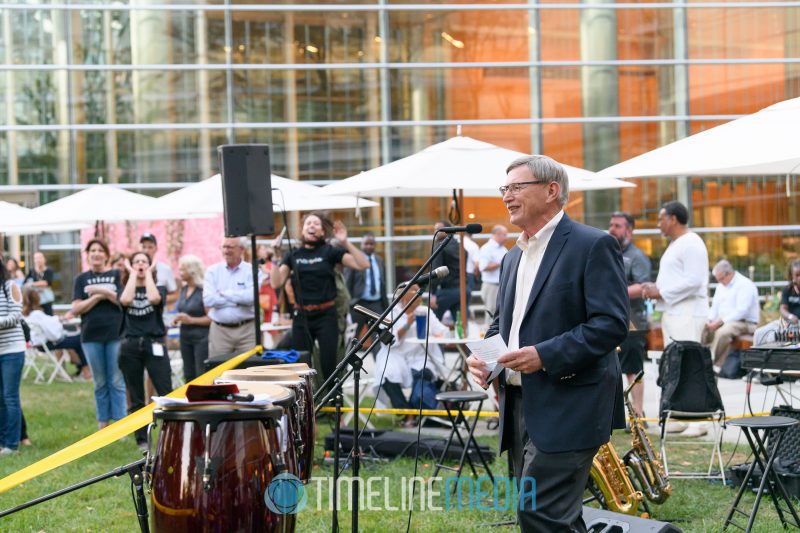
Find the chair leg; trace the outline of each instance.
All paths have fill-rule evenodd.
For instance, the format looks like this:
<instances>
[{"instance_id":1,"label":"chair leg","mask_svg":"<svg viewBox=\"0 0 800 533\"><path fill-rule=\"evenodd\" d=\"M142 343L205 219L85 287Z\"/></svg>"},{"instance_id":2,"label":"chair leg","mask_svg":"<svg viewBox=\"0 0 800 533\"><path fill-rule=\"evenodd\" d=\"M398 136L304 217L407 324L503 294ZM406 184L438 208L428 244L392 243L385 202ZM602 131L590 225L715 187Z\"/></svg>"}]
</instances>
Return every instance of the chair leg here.
<instances>
[{"instance_id":1,"label":"chair leg","mask_svg":"<svg viewBox=\"0 0 800 533\"><path fill-rule=\"evenodd\" d=\"M453 438L454 433L457 433L457 429L456 420L453 416L449 405L445 403L445 407L447 411L449 420L451 421L452 428L447 440L445 447L437 463L432 477L436 477L438 473L444 465L443 463L445 459L451 445ZM460 469L459 474L460 476Z\"/></svg>"},{"instance_id":2,"label":"chair leg","mask_svg":"<svg viewBox=\"0 0 800 533\"><path fill-rule=\"evenodd\" d=\"M667 457L666 442L667 433L666 430L668 424L671 417L671 413L667 411L666 417L663 421L661 427L661 457L666 476L669 476L669 470Z\"/></svg>"},{"instance_id":3,"label":"chair leg","mask_svg":"<svg viewBox=\"0 0 800 533\"><path fill-rule=\"evenodd\" d=\"M454 423L455 436L458 438L459 442L462 447L462 451L457 471L456 477L460 477L462 471L463 471L465 459L467 461L471 469L473 476L478 477L477 472L469 454L470 446L469 436L466 443L455 425L459 420L463 420L464 428L468 431L468 435L470 434L470 427L468 422L463 414L463 405L459 405L457 419Z\"/></svg>"},{"instance_id":4,"label":"chair leg","mask_svg":"<svg viewBox=\"0 0 800 533\"><path fill-rule=\"evenodd\" d=\"M493 474L484 457L477 442L474 437L474 432L478 423L480 413L482 409L483 401L480 401L478 405L474 421L468 435L467 445L470 446L470 445L474 446L475 451L484 468L494 484L494 479Z\"/></svg>"}]
</instances>

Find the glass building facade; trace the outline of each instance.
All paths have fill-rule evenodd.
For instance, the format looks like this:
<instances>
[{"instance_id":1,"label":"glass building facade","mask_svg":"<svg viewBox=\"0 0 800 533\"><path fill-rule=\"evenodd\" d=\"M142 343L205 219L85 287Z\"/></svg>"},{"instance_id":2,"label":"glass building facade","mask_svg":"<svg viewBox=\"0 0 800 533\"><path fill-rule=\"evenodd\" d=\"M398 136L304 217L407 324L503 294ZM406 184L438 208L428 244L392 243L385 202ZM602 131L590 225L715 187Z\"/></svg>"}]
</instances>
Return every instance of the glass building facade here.
<instances>
[{"instance_id":1,"label":"glass building facade","mask_svg":"<svg viewBox=\"0 0 800 533\"><path fill-rule=\"evenodd\" d=\"M197 181L217 172L216 145L254 142L271 144L273 173L300 180L337 180L410 154L455 135L459 125L464 135L527 153L544 153L573 166L597 170L800 93L800 2L645 2L618 4L596 0L514 3L301 2L297 3L120 1L112 4L88 0L79 4L28 1L0 6L0 185L107 183L155 183ZM693 223L708 243L712 261L725 256L743 273L754 266L756 281L768 281L771 268L782 279L785 263L798 255L798 185L794 176L753 176L708 178L636 179L636 189L571 194L568 214L602 228L613 210L625 209L639 220L638 244L657 261L666 244L655 229L658 208L666 201L678 198L691 206ZM396 236L428 234L434 221L447 215L448 199L395 199L367 212L362 228ZM486 226L507 221L499 199L467 199L461 212ZM396 264L401 270L421 263L429 243L400 241L394 243Z\"/></svg>"}]
</instances>

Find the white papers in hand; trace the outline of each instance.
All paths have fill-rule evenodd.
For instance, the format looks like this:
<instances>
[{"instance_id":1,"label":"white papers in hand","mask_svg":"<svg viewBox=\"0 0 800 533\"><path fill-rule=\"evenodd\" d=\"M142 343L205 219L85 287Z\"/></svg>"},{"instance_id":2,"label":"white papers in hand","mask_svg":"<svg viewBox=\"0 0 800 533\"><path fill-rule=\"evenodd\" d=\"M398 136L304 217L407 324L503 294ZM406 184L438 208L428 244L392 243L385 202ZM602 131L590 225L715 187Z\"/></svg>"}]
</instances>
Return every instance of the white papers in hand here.
<instances>
[{"instance_id":1,"label":"white papers in hand","mask_svg":"<svg viewBox=\"0 0 800 533\"><path fill-rule=\"evenodd\" d=\"M489 383L496 378L503 369L502 365L496 362L498 358L509 351L508 347L500 335L495 335L477 342L467 343L467 346L474 355L486 363L491 373L485 383Z\"/></svg>"}]
</instances>

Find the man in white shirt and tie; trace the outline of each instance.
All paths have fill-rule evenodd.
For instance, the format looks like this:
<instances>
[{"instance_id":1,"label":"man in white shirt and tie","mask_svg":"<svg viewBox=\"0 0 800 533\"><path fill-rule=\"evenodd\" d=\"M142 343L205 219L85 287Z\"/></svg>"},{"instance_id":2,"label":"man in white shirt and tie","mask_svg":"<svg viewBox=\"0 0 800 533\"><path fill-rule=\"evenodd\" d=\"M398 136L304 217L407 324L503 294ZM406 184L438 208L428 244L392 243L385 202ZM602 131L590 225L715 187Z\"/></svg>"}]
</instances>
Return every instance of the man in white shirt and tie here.
<instances>
[{"instance_id":1,"label":"man in white shirt and tie","mask_svg":"<svg viewBox=\"0 0 800 533\"><path fill-rule=\"evenodd\" d=\"M757 287L750 279L735 271L728 260L721 260L714 266L712 273L719 284L716 289L713 299L708 321L705 327L703 342L709 345L714 358L714 365L720 367L724 364L734 338L740 335L753 334L759 321L760 306Z\"/></svg>"},{"instance_id":2,"label":"man in white shirt and tie","mask_svg":"<svg viewBox=\"0 0 800 533\"><path fill-rule=\"evenodd\" d=\"M203 301L211 321L209 336L209 357L218 357L224 355L237 355L255 347L253 278L251 264L242 260L247 243L247 238L224 238L222 244L223 261L210 266L205 272L203 292Z\"/></svg>"},{"instance_id":3,"label":"man in white shirt and tie","mask_svg":"<svg viewBox=\"0 0 800 533\"><path fill-rule=\"evenodd\" d=\"M487 321L491 322L496 312L497 296L500 278L500 268L502 261L508 250L505 246L507 238L508 232L506 227L502 225L495 225L492 230L492 237L480 248L479 259L479 266L482 282L481 293L487 312Z\"/></svg>"}]
</instances>

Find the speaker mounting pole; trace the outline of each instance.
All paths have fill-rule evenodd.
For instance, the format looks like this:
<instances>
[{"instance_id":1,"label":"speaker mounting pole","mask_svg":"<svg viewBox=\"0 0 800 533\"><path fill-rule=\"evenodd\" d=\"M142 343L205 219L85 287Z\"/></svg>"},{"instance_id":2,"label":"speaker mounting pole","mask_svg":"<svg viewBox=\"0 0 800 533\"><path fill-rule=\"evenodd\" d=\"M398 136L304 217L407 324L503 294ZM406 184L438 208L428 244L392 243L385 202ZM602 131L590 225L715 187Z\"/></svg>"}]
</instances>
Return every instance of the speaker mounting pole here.
<instances>
[{"instance_id":1,"label":"speaker mounting pole","mask_svg":"<svg viewBox=\"0 0 800 533\"><path fill-rule=\"evenodd\" d=\"M260 289L259 279L258 275L259 271L259 266L257 254L256 234L250 234L251 244L251 262L253 281L254 313L255 337L255 346L262 346L261 318L261 311L259 299Z\"/></svg>"}]
</instances>

